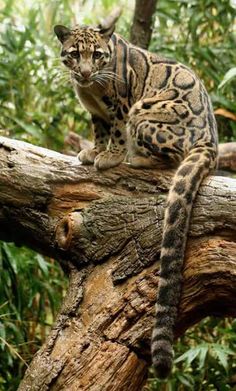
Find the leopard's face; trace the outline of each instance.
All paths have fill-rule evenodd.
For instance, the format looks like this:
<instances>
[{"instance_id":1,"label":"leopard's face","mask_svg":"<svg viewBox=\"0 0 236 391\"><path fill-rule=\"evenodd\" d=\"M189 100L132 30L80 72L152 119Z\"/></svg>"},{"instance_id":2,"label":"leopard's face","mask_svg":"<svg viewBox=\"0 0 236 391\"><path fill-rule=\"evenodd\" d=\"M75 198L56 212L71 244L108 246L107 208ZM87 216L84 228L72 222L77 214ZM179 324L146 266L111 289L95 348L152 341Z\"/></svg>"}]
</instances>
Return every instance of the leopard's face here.
<instances>
[{"instance_id":1,"label":"leopard's face","mask_svg":"<svg viewBox=\"0 0 236 391\"><path fill-rule=\"evenodd\" d=\"M109 70L109 66L112 54L108 44L111 34L108 36L98 29L94 29L90 27L75 27L74 29L70 30L63 26L56 26L54 30L58 38L62 44L61 58L64 65L70 69L72 78L80 87L87 87L96 82L104 86L104 85L111 77L111 71Z\"/></svg>"}]
</instances>

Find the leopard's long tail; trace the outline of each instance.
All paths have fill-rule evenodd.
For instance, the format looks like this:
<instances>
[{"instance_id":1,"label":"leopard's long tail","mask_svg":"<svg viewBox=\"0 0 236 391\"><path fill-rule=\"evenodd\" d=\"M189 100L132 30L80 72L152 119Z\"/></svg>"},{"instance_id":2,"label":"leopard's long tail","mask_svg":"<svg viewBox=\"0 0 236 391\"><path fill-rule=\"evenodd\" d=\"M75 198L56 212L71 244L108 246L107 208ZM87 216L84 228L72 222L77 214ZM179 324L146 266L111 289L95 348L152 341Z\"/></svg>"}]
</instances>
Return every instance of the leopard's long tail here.
<instances>
[{"instance_id":1,"label":"leopard's long tail","mask_svg":"<svg viewBox=\"0 0 236 391\"><path fill-rule=\"evenodd\" d=\"M186 240L191 212L193 203L200 185L203 179L216 164L216 146L203 146L195 147L182 162L174 176L173 183L168 196L164 222L162 245L161 253L160 257L161 265L159 285L157 300L156 320L153 331L151 346L153 363L156 373L159 378L166 378L170 373L173 363L173 347L174 331L181 291L182 281L182 268L186 244Z\"/></svg>"}]
</instances>

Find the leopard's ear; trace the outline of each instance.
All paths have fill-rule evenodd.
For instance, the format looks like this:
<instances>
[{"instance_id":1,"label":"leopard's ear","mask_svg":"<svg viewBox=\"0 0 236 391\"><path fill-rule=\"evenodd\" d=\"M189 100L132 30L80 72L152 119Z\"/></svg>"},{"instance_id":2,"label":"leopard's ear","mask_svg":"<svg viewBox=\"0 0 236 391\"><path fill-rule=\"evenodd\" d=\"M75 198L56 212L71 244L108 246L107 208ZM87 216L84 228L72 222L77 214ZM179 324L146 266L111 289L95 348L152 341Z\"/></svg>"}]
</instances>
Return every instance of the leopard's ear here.
<instances>
[{"instance_id":1,"label":"leopard's ear","mask_svg":"<svg viewBox=\"0 0 236 391\"><path fill-rule=\"evenodd\" d=\"M68 38L71 34L71 30L68 28L62 25L57 25L54 27L54 31L57 37L61 43L64 43Z\"/></svg>"},{"instance_id":2,"label":"leopard's ear","mask_svg":"<svg viewBox=\"0 0 236 391\"><path fill-rule=\"evenodd\" d=\"M109 40L115 29L115 27L116 23L120 16L122 12L121 8L119 7L117 7L110 15L99 24L97 28L99 32L106 41L110 41Z\"/></svg>"}]
</instances>

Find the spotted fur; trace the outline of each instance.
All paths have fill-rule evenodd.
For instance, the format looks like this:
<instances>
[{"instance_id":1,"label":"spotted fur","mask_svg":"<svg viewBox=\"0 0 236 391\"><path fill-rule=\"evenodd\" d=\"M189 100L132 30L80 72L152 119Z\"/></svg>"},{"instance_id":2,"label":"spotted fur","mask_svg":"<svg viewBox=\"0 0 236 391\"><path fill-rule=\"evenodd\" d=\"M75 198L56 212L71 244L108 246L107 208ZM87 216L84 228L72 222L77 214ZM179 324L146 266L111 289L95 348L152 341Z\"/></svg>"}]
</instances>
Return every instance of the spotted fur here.
<instances>
[{"instance_id":1,"label":"spotted fur","mask_svg":"<svg viewBox=\"0 0 236 391\"><path fill-rule=\"evenodd\" d=\"M217 129L210 99L201 81L189 68L173 60L169 60L134 46L114 32L115 20L111 20L110 26L95 28L77 26L71 30L62 26L55 26L55 32L62 44L62 61L69 68L75 91L79 99L92 115L95 148L80 151L79 158L83 164L94 164L97 169L106 169L117 165L126 159L135 167L158 167L163 161L170 166L176 167L176 172L168 197L164 221L162 245L160 259L161 263L160 278L157 300L156 320L153 331L151 347L154 366L159 377L163 378L168 376L171 370L173 359L173 345L174 331L181 291L182 279L182 269L191 209L198 189L204 177L216 166L217 152Z\"/></svg>"}]
</instances>

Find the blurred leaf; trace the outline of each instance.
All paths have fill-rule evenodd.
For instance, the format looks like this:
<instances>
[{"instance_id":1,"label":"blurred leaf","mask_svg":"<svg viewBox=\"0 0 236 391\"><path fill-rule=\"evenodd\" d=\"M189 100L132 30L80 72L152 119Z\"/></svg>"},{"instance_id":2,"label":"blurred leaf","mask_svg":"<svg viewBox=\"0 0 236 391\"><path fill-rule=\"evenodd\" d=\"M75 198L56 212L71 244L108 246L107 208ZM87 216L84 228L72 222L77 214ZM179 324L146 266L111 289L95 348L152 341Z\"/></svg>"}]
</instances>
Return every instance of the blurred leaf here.
<instances>
[{"instance_id":1,"label":"blurred leaf","mask_svg":"<svg viewBox=\"0 0 236 391\"><path fill-rule=\"evenodd\" d=\"M44 257L39 254L36 255L36 260L38 263L39 267L42 271L45 276L49 275L48 274L48 266L47 262L46 262Z\"/></svg>"},{"instance_id":2,"label":"blurred leaf","mask_svg":"<svg viewBox=\"0 0 236 391\"><path fill-rule=\"evenodd\" d=\"M215 354L221 364L224 368L227 373L228 370L228 357L229 355L233 355L236 353L230 349L226 347L215 343L211 345L211 349L213 353L214 354Z\"/></svg>"},{"instance_id":3,"label":"blurred leaf","mask_svg":"<svg viewBox=\"0 0 236 391\"><path fill-rule=\"evenodd\" d=\"M226 84L230 83L232 80L236 78L236 67L234 67L230 69L225 75L222 81L218 87L219 89L223 88Z\"/></svg>"},{"instance_id":4,"label":"blurred leaf","mask_svg":"<svg viewBox=\"0 0 236 391\"><path fill-rule=\"evenodd\" d=\"M195 359L199 354L201 350L201 348L200 347L196 347L188 350L182 355L175 360L175 364L176 363L183 361L186 361L189 366Z\"/></svg>"},{"instance_id":5,"label":"blurred leaf","mask_svg":"<svg viewBox=\"0 0 236 391\"><path fill-rule=\"evenodd\" d=\"M199 370L202 370L204 367L206 361L207 355L209 349L208 345L204 344L200 347L199 359L198 357L199 361L199 366L198 364Z\"/></svg>"},{"instance_id":6,"label":"blurred leaf","mask_svg":"<svg viewBox=\"0 0 236 391\"><path fill-rule=\"evenodd\" d=\"M236 114L233 113L225 109L221 108L218 109L213 112L217 115L220 115L226 118L228 118L234 121L236 121Z\"/></svg>"},{"instance_id":7,"label":"blurred leaf","mask_svg":"<svg viewBox=\"0 0 236 391\"><path fill-rule=\"evenodd\" d=\"M25 132L30 134L36 138L40 138L42 132L41 129L36 126L32 124L29 124L25 122L24 121L17 118L12 118L12 120L20 126Z\"/></svg>"},{"instance_id":8,"label":"blurred leaf","mask_svg":"<svg viewBox=\"0 0 236 391\"><path fill-rule=\"evenodd\" d=\"M178 378L181 383L182 384L186 386L191 390L194 390L194 381L192 377L185 374L181 374L181 376L179 373Z\"/></svg>"}]
</instances>

